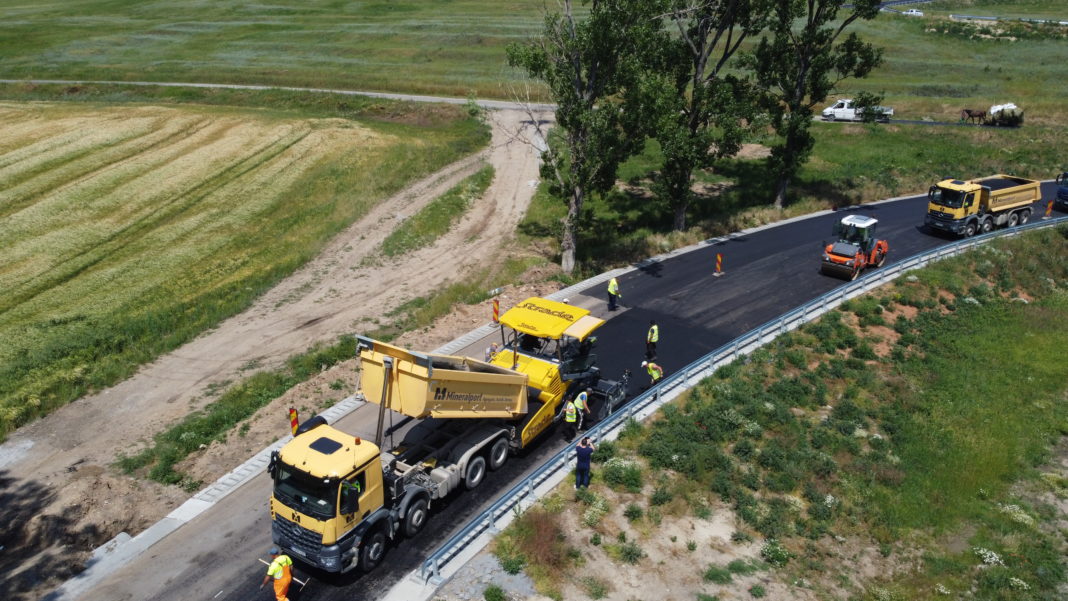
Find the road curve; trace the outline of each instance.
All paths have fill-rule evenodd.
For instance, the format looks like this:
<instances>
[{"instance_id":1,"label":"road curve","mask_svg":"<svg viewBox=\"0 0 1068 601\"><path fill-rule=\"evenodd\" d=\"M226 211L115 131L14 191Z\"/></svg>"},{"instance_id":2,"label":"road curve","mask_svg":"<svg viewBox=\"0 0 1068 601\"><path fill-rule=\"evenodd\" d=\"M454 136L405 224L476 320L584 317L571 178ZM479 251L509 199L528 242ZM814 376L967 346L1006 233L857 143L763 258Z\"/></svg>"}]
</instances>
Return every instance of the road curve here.
<instances>
[{"instance_id":1,"label":"road curve","mask_svg":"<svg viewBox=\"0 0 1068 601\"><path fill-rule=\"evenodd\" d=\"M597 351L600 365L608 377L617 377L624 368L634 371L636 384L642 384L640 366L649 319L657 320L661 333L658 362L671 373L745 332L844 283L819 274L819 258L823 242L830 239L831 225L847 213L859 213L879 218L879 236L890 241L889 263L953 241L925 233L921 227L926 205L925 196L914 196L824 213L741 235L664 260L647 262L619 279L625 306L614 314L605 312L603 285L588 288L569 300L610 319L599 331ZM267 594L257 590L262 570L255 561L270 543L269 522L265 509L271 482L262 475L231 498L151 549L150 556L116 573L93 598L136 599L123 584L167 567L169 582L184 583L179 589L162 584L149 599L162 601L190 597L242 601ZM491 475L480 489L436 505L430 522L420 539L403 541L390 551L386 561L375 573L330 579L315 574L306 589L290 596L295 601L377 600L395 582L420 565L420 560L563 445L559 438L549 435L526 456L515 458L502 471ZM715 253L724 255L723 277L713 277ZM198 548L196 561L182 557L192 545ZM1054 185L1043 183L1043 198L1052 198ZM1045 207L1037 203L1033 211L1040 217ZM309 574L298 569L301 578Z\"/></svg>"}]
</instances>

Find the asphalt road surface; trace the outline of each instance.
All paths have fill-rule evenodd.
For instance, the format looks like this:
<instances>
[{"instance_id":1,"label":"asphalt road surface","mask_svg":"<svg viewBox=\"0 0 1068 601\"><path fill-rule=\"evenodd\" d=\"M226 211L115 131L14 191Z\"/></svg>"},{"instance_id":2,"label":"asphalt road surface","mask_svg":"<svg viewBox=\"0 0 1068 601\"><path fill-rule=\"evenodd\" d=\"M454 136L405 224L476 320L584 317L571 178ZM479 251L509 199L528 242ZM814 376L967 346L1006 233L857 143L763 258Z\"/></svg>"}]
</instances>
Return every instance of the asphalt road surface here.
<instances>
[{"instance_id":1,"label":"asphalt road surface","mask_svg":"<svg viewBox=\"0 0 1068 601\"><path fill-rule=\"evenodd\" d=\"M619 279L624 307L606 315L604 284L591 288L570 300L610 319L598 332L597 359L605 377L618 378L624 369L632 369L632 394L647 382L639 363L644 359L645 335L651 319L661 327L657 361L669 374L740 335L845 283L819 273L819 258L824 243L831 241L832 225L850 211L879 219L878 236L889 241L888 264L953 241L921 230L927 197L918 196L887 203L854 207L741 236L660 262L652 262ZM271 482L261 475L152 548L144 556L111 576L87 598L174 600L200 599L243 601L273 598L268 589L257 590L265 568L255 560L271 546L267 507ZM546 436L524 456L513 457L502 470L490 474L479 489L436 504L425 530L416 540L403 540L390 550L383 564L374 573L329 577L297 567L297 578L312 577L304 590L290 589L291 601L369 600L378 598L451 535L565 444L557 433ZM368 405L341 421L361 424L349 430L370 437L375 406ZM724 255L723 276L714 277L715 253ZM1043 199L1051 199L1055 193L1054 183L1042 185ZM1046 205L1035 203L1032 220L1042 217Z\"/></svg>"}]
</instances>

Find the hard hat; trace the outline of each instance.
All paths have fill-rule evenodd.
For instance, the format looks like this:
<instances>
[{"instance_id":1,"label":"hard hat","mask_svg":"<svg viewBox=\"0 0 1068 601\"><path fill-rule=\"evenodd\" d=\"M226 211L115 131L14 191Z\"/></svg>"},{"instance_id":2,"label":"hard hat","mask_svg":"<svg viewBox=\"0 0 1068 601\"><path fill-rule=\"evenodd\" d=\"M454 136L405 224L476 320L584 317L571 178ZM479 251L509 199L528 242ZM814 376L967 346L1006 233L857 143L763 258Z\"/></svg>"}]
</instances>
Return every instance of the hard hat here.
<instances>
[{"instance_id":1,"label":"hard hat","mask_svg":"<svg viewBox=\"0 0 1068 601\"><path fill-rule=\"evenodd\" d=\"M270 556L271 555L279 555L280 553L279 548L277 547L272 547L269 551Z\"/></svg>"},{"instance_id":2,"label":"hard hat","mask_svg":"<svg viewBox=\"0 0 1068 601\"><path fill-rule=\"evenodd\" d=\"M648 364L648 362L647 361L643 361L641 365L642 367L646 367Z\"/></svg>"}]
</instances>

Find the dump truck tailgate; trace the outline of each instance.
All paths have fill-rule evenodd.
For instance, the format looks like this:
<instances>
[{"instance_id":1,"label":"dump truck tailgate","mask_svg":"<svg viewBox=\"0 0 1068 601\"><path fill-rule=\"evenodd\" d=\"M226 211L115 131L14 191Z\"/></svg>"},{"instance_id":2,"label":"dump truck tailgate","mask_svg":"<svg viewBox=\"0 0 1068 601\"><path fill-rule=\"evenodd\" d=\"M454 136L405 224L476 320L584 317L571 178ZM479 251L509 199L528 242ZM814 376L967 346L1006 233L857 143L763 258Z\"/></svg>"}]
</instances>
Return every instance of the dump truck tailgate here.
<instances>
[{"instance_id":1,"label":"dump truck tailgate","mask_svg":"<svg viewBox=\"0 0 1068 601\"><path fill-rule=\"evenodd\" d=\"M470 358L410 351L364 337L359 337L362 373L360 380L360 389L367 401L382 403L384 386L388 385L385 401L388 408L411 417L462 418L515 418L527 414L527 375ZM392 361L392 369L385 367L388 361Z\"/></svg>"}]
</instances>

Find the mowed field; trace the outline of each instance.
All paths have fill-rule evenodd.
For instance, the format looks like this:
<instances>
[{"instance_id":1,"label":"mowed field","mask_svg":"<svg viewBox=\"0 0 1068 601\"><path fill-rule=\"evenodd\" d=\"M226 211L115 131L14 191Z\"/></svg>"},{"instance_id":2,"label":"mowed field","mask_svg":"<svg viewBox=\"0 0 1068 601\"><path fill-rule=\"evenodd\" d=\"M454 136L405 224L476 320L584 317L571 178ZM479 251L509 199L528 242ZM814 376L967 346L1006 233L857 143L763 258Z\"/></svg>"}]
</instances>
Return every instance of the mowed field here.
<instances>
[{"instance_id":1,"label":"mowed field","mask_svg":"<svg viewBox=\"0 0 1068 601\"><path fill-rule=\"evenodd\" d=\"M273 111L196 106L102 106L55 103L0 104L0 233L4 254L0 266L0 414L0 435L88 390L122 379L141 363L175 347L247 305L258 294L312 256L331 235L344 228L408 180L431 171L478 147L482 129L455 126L466 121L458 109L439 127L411 127L339 118L313 118Z\"/></svg>"},{"instance_id":2,"label":"mowed field","mask_svg":"<svg viewBox=\"0 0 1068 601\"><path fill-rule=\"evenodd\" d=\"M508 97L500 82L515 80L518 74L504 65L504 46L536 34L542 22L543 0L510 0L504 3L481 0L393 0L373 2L352 2L337 0L282 0L265 4L223 0L173 2L122 0L82 0L73 2L35 3L24 0L0 0L0 38L19 41L0 45L0 77L248 83L417 92L460 96L473 92L479 96Z\"/></svg>"}]
</instances>

